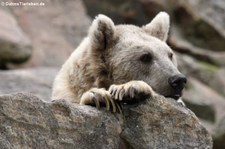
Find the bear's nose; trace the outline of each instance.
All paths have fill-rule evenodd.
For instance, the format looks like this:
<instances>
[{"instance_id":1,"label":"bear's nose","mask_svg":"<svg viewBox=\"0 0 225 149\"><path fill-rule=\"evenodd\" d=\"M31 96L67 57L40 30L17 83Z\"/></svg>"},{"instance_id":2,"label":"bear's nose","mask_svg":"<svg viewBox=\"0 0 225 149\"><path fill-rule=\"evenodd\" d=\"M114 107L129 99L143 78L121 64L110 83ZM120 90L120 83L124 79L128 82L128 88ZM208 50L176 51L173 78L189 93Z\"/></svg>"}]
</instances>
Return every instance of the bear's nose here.
<instances>
[{"instance_id":1,"label":"bear's nose","mask_svg":"<svg viewBox=\"0 0 225 149\"><path fill-rule=\"evenodd\" d=\"M181 75L176 75L169 78L168 81L171 87L175 89L177 91L182 91L187 81L186 77L184 75L180 74Z\"/></svg>"}]
</instances>

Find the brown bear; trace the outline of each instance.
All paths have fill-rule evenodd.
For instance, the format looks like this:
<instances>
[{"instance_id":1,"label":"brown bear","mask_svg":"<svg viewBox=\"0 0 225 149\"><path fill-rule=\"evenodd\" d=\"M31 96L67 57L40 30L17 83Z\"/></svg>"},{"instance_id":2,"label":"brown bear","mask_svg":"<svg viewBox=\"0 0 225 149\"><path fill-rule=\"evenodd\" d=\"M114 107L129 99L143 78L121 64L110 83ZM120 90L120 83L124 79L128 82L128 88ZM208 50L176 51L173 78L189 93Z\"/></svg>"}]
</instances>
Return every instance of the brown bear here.
<instances>
[{"instance_id":1,"label":"brown bear","mask_svg":"<svg viewBox=\"0 0 225 149\"><path fill-rule=\"evenodd\" d=\"M150 23L142 27L138 27L133 25L115 25L111 19L104 15L98 15L93 22L89 30L88 36L84 39L77 49L75 50L64 64L55 79L53 86L52 99L54 100L63 99L82 104L92 105L93 104L100 108L102 103L106 105L107 109L111 108L114 112L118 107L118 101L128 102L131 101L137 101L141 99L150 97L157 93L167 97L177 99L181 97L182 91L186 82L186 78L178 70L175 55L171 49L166 43L169 29L169 15L165 12L160 12Z\"/></svg>"}]
</instances>

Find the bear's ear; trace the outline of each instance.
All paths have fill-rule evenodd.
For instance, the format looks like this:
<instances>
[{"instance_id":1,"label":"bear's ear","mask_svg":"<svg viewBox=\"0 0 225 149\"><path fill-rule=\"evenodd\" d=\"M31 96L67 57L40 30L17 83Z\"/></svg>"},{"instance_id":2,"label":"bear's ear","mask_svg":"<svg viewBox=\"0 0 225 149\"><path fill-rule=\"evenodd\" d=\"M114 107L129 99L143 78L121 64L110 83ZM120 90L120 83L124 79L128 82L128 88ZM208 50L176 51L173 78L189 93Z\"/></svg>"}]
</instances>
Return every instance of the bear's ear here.
<instances>
[{"instance_id":1,"label":"bear's ear","mask_svg":"<svg viewBox=\"0 0 225 149\"><path fill-rule=\"evenodd\" d=\"M156 37L165 42L167 40L169 29L169 22L170 24L169 15L165 12L161 12L159 13L155 16L155 17L150 23L143 27L146 32L152 36Z\"/></svg>"},{"instance_id":2,"label":"bear's ear","mask_svg":"<svg viewBox=\"0 0 225 149\"><path fill-rule=\"evenodd\" d=\"M115 30L115 26L112 20L106 16L101 14L97 16L92 23L92 24L89 30L89 36L91 41L92 47L93 49L100 50L105 50L109 44L111 44L112 41L114 37Z\"/></svg>"}]
</instances>

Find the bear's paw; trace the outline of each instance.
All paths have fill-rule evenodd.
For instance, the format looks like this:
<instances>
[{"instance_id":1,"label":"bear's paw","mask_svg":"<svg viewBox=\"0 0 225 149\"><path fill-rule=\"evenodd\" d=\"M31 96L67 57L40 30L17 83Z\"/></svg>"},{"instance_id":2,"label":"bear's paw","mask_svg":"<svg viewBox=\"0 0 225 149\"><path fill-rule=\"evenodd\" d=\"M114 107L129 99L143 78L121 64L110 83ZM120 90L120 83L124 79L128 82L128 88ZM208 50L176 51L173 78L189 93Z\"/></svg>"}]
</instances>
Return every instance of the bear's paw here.
<instances>
[{"instance_id":1,"label":"bear's paw","mask_svg":"<svg viewBox=\"0 0 225 149\"><path fill-rule=\"evenodd\" d=\"M83 94L81 98L80 103L82 105L88 105L95 106L99 109L101 107L106 107L107 110L112 110L113 112L117 112L122 113L122 106L119 101L113 100L113 99L110 93L106 90L102 88L93 88Z\"/></svg>"},{"instance_id":2,"label":"bear's paw","mask_svg":"<svg viewBox=\"0 0 225 149\"><path fill-rule=\"evenodd\" d=\"M131 81L129 82L124 84L118 85L111 85L109 89L110 94L112 95L115 100L124 101L122 102L129 103L138 102L139 100L153 97L155 93L149 85L143 81Z\"/></svg>"}]
</instances>

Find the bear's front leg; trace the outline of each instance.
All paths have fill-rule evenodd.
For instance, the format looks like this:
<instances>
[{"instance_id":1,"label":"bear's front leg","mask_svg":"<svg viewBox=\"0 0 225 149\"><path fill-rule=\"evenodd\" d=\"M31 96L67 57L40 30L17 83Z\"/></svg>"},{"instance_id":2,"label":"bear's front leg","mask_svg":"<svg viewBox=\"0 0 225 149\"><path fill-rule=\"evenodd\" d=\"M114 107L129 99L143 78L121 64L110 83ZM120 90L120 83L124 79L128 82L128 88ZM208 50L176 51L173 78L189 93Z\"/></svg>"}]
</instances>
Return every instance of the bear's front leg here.
<instances>
[{"instance_id":1,"label":"bear's front leg","mask_svg":"<svg viewBox=\"0 0 225 149\"><path fill-rule=\"evenodd\" d=\"M83 94L81 98L80 103L82 105L87 105L96 106L99 110L100 106L105 106L107 110L111 110L109 109L112 108L112 111L115 112L116 112L118 109L120 113L122 113L122 109L121 105L119 101L116 101L112 99L112 95L106 90L102 88L93 88Z\"/></svg>"},{"instance_id":2,"label":"bear's front leg","mask_svg":"<svg viewBox=\"0 0 225 149\"><path fill-rule=\"evenodd\" d=\"M113 99L125 102L126 103L130 103L137 102L143 99L149 98L154 96L155 93L149 85L143 81L131 81L124 84L118 85L111 85L109 89L110 94L113 96Z\"/></svg>"}]
</instances>

